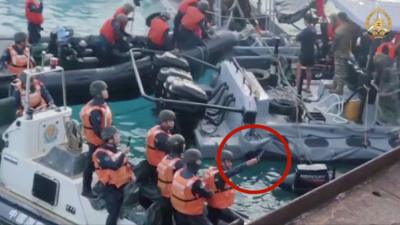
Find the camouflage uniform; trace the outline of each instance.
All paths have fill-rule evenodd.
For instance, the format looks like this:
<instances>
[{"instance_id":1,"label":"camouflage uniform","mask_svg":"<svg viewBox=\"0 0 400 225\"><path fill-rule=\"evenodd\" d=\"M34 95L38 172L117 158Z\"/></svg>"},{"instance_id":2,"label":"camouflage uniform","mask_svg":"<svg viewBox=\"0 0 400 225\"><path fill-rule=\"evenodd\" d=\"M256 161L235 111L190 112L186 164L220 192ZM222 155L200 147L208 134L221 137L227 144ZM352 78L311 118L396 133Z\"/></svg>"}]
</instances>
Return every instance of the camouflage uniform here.
<instances>
[{"instance_id":1,"label":"camouflage uniform","mask_svg":"<svg viewBox=\"0 0 400 225\"><path fill-rule=\"evenodd\" d=\"M334 53L335 69L335 74L332 85L330 87L333 93L342 94L345 81L348 76L348 69L347 60L350 58L353 35L353 26L349 23L342 23L335 31L335 37L332 48Z\"/></svg>"}]
</instances>

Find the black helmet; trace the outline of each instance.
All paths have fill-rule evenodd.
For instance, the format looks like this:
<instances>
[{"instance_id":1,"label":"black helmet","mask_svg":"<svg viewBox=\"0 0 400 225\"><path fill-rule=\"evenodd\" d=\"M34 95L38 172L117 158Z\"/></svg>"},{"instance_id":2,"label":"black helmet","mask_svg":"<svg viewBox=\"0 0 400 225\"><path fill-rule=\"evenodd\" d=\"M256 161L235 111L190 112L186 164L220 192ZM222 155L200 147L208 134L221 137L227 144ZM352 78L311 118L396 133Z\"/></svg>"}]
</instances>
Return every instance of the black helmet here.
<instances>
[{"instance_id":1,"label":"black helmet","mask_svg":"<svg viewBox=\"0 0 400 225\"><path fill-rule=\"evenodd\" d=\"M200 11L205 12L209 9L209 5L208 1L204 0L200 0L197 4L197 6Z\"/></svg>"},{"instance_id":2,"label":"black helmet","mask_svg":"<svg viewBox=\"0 0 400 225\"><path fill-rule=\"evenodd\" d=\"M185 143L185 139L182 135L178 134L174 134L168 138L167 143L168 149L172 152L179 154L181 154L183 151Z\"/></svg>"},{"instance_id":3,"label":"black helmet","mask_svg":"<svg viewBox=\"0 0 400 225\"><path fill-rule=\"evenodd\" d=\"M14 42L17 43L25 42L27 38L27 37L26 33L23 32L19 32L15 34L14 37Z\"/></svg>"},{"instance_id":4,"label":"black helmet","mask_svg":"<svg viewBox=\"0 0 400 225\"><path fill-rule=\"evenodd\" d=\"M228 150L223 150L221 155L221 159L222 161L229 160L227 161L232 161L234 160L234 156L232 152Z\"/></svg>"},{"instance_id":5,"label":"black helmet","mask_svg":"<svg viewBox=\"0 0 400 225\"><path fill-rule=\"evenodd\" d=\"M104 81L100 80L95 80L97 81L93 81L90 85L90 93L92 97L100 97L102 91L107 89L107 85Z\"/></svg>"},{"instance_id":6,"label":"black helmet","mask_svg":"<svg viewBox=\"0 0 400 225\"><path fill-rule=\"evenodd\" d=\"M163 122L171 120L175 121L176 117L174 112L170 110L162 110L159 114L159 118L160 122Z\"/></svg>"},{"instance_id":7,"label":"black helmet","mask_svg":"<svg viewBox=\"0 0 400 225\"><path fill-rule=\"evenodd\" d=\"M192 164L199 160L201 160L202 156L201 152L197 149L192 148L185 151L183 157L183 161L187 164Z\"/></svg>"},{"instance_id":8,"label":"black helmet","mask_svg":"<svg viewBox=\"0 0 400 225\"><path fill-rule=\"evenodd\" d=\"M116 133L118 133L118 131L115 127L111 126L112 127L107 127L103 129L102 129L101 133L101 137L103 141L107 141L112 138L113 138Z\"/></svg>"},{"instance_id":9,"label":"black helmet","mask_svg":"<svg viewBox=\"0 0 400 225\"><path fill-rule=\"evenodd\" d=\"M166 21L170 20L171 19L171 15L167 12L161 12L159 16L161 16L159 17Z\"/></svg>"}]
</instances>

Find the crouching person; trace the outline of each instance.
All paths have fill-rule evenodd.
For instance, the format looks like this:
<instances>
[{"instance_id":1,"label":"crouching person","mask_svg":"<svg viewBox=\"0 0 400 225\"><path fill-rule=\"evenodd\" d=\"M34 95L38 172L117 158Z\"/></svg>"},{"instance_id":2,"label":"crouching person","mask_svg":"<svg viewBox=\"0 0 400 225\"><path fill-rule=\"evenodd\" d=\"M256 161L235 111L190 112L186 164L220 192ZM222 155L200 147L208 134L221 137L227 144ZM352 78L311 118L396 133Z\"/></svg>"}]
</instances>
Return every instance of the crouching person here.
<instances>
[{"instance_id":1,"label":"crouching person","mask_svg":"<svg viewBox=\"0 0 400 225\"><path fill-rule=\"evenodd\" d=\"M92 157L92 158L96 173L100 182L105 185L102 195L106 202L106 208L109 214L107 218L106 225L116 225L123 201L124 189L125 185L136 179L131 166L128 161L127 153L129 152L129 146L121 151L116 148L120 143L120 135L118 131L115 127L107 127L102 130L101 136L104 141L104 144L97 148Z\"/></svg>"}]
</instances>

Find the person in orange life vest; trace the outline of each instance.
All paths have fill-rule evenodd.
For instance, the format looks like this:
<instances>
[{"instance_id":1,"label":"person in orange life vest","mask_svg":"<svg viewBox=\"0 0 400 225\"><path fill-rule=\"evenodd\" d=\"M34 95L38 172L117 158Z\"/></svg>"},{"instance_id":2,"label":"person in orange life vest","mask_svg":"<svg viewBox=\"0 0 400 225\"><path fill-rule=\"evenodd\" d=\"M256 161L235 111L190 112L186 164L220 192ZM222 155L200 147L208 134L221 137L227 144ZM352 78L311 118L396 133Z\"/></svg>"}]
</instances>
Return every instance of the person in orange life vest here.
<instances>
[{"instance_id":1,"label":"person in orange life vest","mask_svg":"<svg viewBox=\"0 0 400 225\"><path fill-rule=\"evenodd\" d=\"M123 14L119 14L114 18L107 19L100 30L100 35L99 42L97 48L97 56L103 63L108 64L114 61L116 51L119 52L125 51L129 49L128 45L130 40L132 39L131 35L125 32L125 27L128 21L134 18L129 18Z\"/></svg>"},{"instance_id":2,"label":"person in orange life vest","mask_svg":"<svg viewBox=\"0 0 400 225\"><path fill-rule=\"evenodd\" d=\"M111 111L109 107L105 101L109 97L107 89L107 85L104 81L98 80L90 83L90 93L93 99L83 106L80 112L80 116L83 126L83 132L89 146L88 158L87 159L87 164L83 174L83 186L82 195L90 198L94 197L91 186L92 180L92 175L95 169L92 160L92 156L97 147L104 143L101 137L101 130L106 127L110 127L112 124L112 115Z\"/></svg>"},{"instance_id":3,"label":"person in orange life vest","mask_svg":"<svg viewBox=\"0 0 400 225\"><path fill-rule=\"evenodd\" d=\"M213 195L213 192L204 187L204 184L197 174L201 166L201 161L202 155L200 151L192 148L185 151L183 157L184 167L176 172L174 176L171 188L171 203L175 211L175 219L176 225L213 225L206 216L205 211L206 213L205 207L206 199L210 199Z\"/></svg>"},{"instance_id":4,"label":"person in orange life vest","mask_svg":"<svg viewBox=\"0 0 400 225\"><path fill-rule=\"evenodd\" d=\"M169 154L165 156L157 166L158 180L157 185L163 197L163 202L164 206L162 211L163 213L163 217L162 225L172 225L173 208L170 201L171 189L172 182L175 172L183 167L183 163L181 159L181 155L185 148L185 140L183 136L178 134L175 134L168 138L167 143L167 147L169 151Z\"/></svg>"},{"instance_id":5,"label":"person in orange life vest","mask_svg":"<svg viewBox=\"0 0 400 225\"><path fill-rule=\"evenodd\" d=\"M376 50L376 55L383 54L384 54L388 55L391 60L395 60L396 54L396 50L400 45L400 40L399 42L398 38L394 37L391 41L383 42Z\"/></svg>"},{"instance_id":6,"label":"person in orange life vest","mask_svg":"<svg viewBox=\"0 0 400 225\"><path fill-rule=\"evenodd\" d=\"M107 127L102 130L101 135L104 144L98 147L91 158L96 169L96 173L100 181L104 186L102 196L106 202L106 208L109 214L106 221L106 225L116 225L123 200L123 189L125 185L136 180L132 167L128 161L127 153L130 151L129 146L119 151L118 146L120 143L120 135L118 131L115 127Z\"/></svg>"},{"instance_id":7,"label":"person in orange life vest","mask_svg":"<svg viewBox=\"0 0 400 225\"><path fill-rule=\"evenodd\" d=\"M49 92L43 83L37 79L31 77L30 82L29 110L31 112L39 110L44 110L48 108L53 108L55 107L53 99ZM25 94L27 79L27 74L22 73L20 77L15 80L11 85L14 86L15 90L14 95L18 111L15 113L18 117L23 115L24 109L24 104L23 104L26 100Z\"/></svg>"},{"instance_id":8,"label":"person in orange life vest","mask_svg":"<svg viewBox=\"0 0 400 225\"><path fill-rule=\"evenodd\" d=\"M147 144L146 149L146 157L148 164L152 167L151 169L155 172L157 167L160 162L169 152L166 144L168 139L171 135L171 133L175 126L175 121L176 117L174 112L170 110L162 110L159 114L159 119L160 123L152 128L148 131L146 140Z\"/></svg>"},{"instance_id":9,"label":"person in orange life vest","mask_svg":"<svg viewBox=\"0 0 400 225\"><path fill-rule=\"evenodd\" d=\"M174 18L173 41L174 46L177 40L177 36L179 32L179 28L183 17L186 13L188 7L191 6L196 6L199 0L182 0L178 7L178 11L175 16Z\"/></svg>"},{"instance_id":10,"label":"person in orange life vest","mask_svg":"<svg viewBox=\"0 0 400 225\"><path fill-rule=\"evenodd\" d=\"M29 46L27 42L27 36L24 32L19 32L14 35L14 44L6 49L3 54L0 60L0 70L6 67L10 73L17 75L18 78L22 72L27 68L28 62L30 67L34 67L35 63L33 57L30 57L30 53Z\"/></svg>"},{"instance_id":11,"label":"person in orange life vest","mask_svg":"<svg viewBox=\"0 0 400 225\"><path fill-rule=\"evenodd\" d=\"M25 3L25 15L27 19L28 23L29 41L32 44L37 43L39 42L41 38L40 31L44 29L41 26L43 22L43 13L42 15L43 9L43 4L42 0L38 0L40 1L38 2L35 0L26 0Z\"/></svg>"},{"instance_id":12,"label":"person in orange life vest","mask_svg":"<svg viewBox=\"0 0 400 225\"><path fill-rule=\"evenodd\" d=\"M209 6L208 2L206 0L202 0L197 3L197 6L188 6L186 13L183 17L179 28L179 32L177 36L178 43L178 48L183 49L191 48L195 46L202 46L203 44L202 39L208 38L206 27L205 18L205 12L208 10Z\"/></svg>"},{"instance_id":13,"label":"person in orange life vest","mask_svg":"<svg viewBox=\"0 0 400 225\"><path fill-rule=\"evenodd\" d=\"M216 167L210 167L203 178L204 183L206 188L214 192L214 196L207 200L208 204L208 217L211 222L215 225L221 220L227 223L238 222L234 224L244 224L243 219L229 208L234 202L235 197L235 193L233 189L227 184L224 181L221 177ZM228 150L222 150L221 160L222 166L224 170L225 175L229 178L241 173L244 169L257 164L259 160L256 158L251 159L233 168L233 163L234 157L232 152Z\"/></svg>"},{"instance_id":14,"label":"person in orange life vest","mask_svg":"<svg viewBox=\"0 0 400 225\"><path fill-rule=\"evenodd\" d=\"M169 26L168 22L170 19L170 14L166 12L161 12L163 13L158 13L154 15L154 17L149 21L151 21L149 25L150 27L148 34L148 45L150 49L161 50L166 50L170 49L168 38L169 30Z\"/></svg>"}]
</instances>

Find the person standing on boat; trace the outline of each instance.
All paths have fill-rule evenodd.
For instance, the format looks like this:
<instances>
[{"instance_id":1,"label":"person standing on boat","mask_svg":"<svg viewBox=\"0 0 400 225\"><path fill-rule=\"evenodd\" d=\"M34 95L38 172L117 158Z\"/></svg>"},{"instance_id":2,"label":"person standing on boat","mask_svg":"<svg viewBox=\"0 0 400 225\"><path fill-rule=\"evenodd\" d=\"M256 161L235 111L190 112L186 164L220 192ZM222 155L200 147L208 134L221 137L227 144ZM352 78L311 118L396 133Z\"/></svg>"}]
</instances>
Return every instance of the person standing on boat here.
<instances>
[{"instance_id":1,"label":"person standing on boat","mask_svg":"<svg viewBox=\"0 0 400 225\"><path fill-rule=\"evenodd\" d=\"M128 183L136 180L131 164L129 163L127 155L131 148L127 147L119 151L118 146L120 143L120 135L118 131L115 127L107 127L101 130L101 135L103 144L99 146L93 154L92 159L99 181L104 185L102 196L106 202L106 208L109 214L107 218L106 225L116 225L123 201L124 193L123 189Z\"/></svg>"},{"instance_id":2,"label":"person standing on boat","mask_svg":"<svg viewBox=\"0 0 400 225\"><path fill-rule=\"evenodd\" d=\"M171 48L169 42L169 30L170 30L168 22L170 20L170 16L169 13L165 12L161 12L154 15L154 17L149 20L150 24L146 24L150 27L148 34L148 42L149 48L156 50L167 50Z\"/></svg>"},{"instance_id":3,"label":"person standing on boat","mask_svg":"<svg viewBox=\"0 0 400 225\"><path fill-rule=\"evenodd\" d=\"M224 181L221 177L216 167L210 167L203 178L203 182L205 183L205 187L209 190L213 191L214 194L211 198L207 199L208 205L208 218L214 225L218 225L219 221L221 220L227 223L231 223L235 221L240 223L234 223L237 224L244 224L243 219L229 208L229 207L233 205L235 198L235 191L227 184ZM232 152L228 150L223 150L221 156L222 166L224 170L225 175L229 178L241 173L244 169L256 164L260 161L256 158L251 159L233 168L233 163L234 157Z\"/></svg>"},{"instance_id":4,"label":"person standing on boat","mask_svg":"<svg viewBox=\"0 0 400 225\"><path fill-rule=\"evenodd\" d=\"M107 19L100 30L100 35L99 42L97 50L97 55L102 62L106 64L109 64L113 62L115 57L115 50L119 52L121 51L128 50L126 46L127 46L129 42L132 38L130 34L128 34L125 30L126 25L129 20L133 20L133 18L129 18L123 14L119 14L114 18Z\"/></svg>"},{"instance_id":5,"label":"person standing on boat","mask_svg":"<svg viewBox=\"0 0 400 225\"><path fill-rule=\"evenodd\" d=\"M40 31L44 29L40 26L42 25L44 20L43 15L43 1L41 0L38 2L35 0L26 0L25 3L25 15L27 19L28 23L29 41L32 44L37 43L40 41L41 37Z\"/></svg>"},{"instance_id":6,"label":"person standing on boat","mask_svg":"<svg viewBox=\"0 0 400 225\"><path fill-rule=\"evenodd\" d=\"M182 18L177 37L178 48L183 49L191 48L195 46L202 46L203 42L202 40L208 37L206 26L205 14L209 7L208 1L204 0L200 0L196 6L189 6L186 11L185 15Z\"/></svg>"},{"instance_id":7,"label":"person standing on boat","mask_svg":"<svg viewBox=\"0 0 400 225\"><path fill-rule=\"evenodd\" d=\"M178 134L175 134L168 138L167 145L168 150L169 148L169 154L165 156L157 166L158 180L157 185L160 190L161 194L163 197L163 201L164 205L163 210L163 217L162 225L172 225L173 208L170 201L171 195L171 187L173 179L175 172L183 167L183 163L181 159L181 155L185 148L185 140L183 136Z\"/></svg>"},{"instance_id":8,"label":"person standing on boat","mask_svg":"<svg viewBox=\"0 0 400 225\"><path fill-rule=\"evenodd\" d=\"M14 44L8 47L4 52L0 60L0 70L6 67L10 73L15 74L18 78L22 72L26 69L29 63L29 67L34 67L35 63L34 58L30 56L30 52L27 35L23 32L19 32L14 35Z\"/></svg>"},{"instance_id":9,"label":"person standing on boat","mask_svg":"<svg viewBox=\"0 0 400 225\"><path fill-rule=\"evenodd\" d=\"M299 61L297 65L296 72L296 85L299 86L301 82L302 76L302 70L305 69L307 82L305 91L309 93L311 92L310 88L312 77L311 67L314 65L315 56L315 51L314 47L316 42L316 37L317 37L315 29L312 23L313 18L311 14L307 14L304 18L304 22L306 27L297 35L296 40L301 43L301 47Z\"/></svg>"},{"instance_id":10,"label":"person standing on boat","mask_svg":"<svg viewBox=\"0 0 400 225\"><path fill-rule=\"evenodd\" d=\"M98 80L90 83L90 93L93 98L82 108L80 112L80 116L83 126L83 132L89 146L88 158L87 159L87 164L83 174L83 186L82 195L90 198L94 197L91 186L92 180L92 175L95 169L92 160L92 156L97 147L105 143L101 137L101 129L112 126L112 113L108 105L105 101L109 97L107 89L107 85L104 81Z\"/></svg>"},{"instance_id":11,"label":"person standing on boat","mask_svg":"<svg viewBox=\"0 0 400 225\"><path fill-rule=\"evenodd\" d=\"M30 90L29 101L28 106L29 104L29 110L34 111L44 110L48 108L55 108L54 101L50 93L42 82L35 78L31 77L30 82ZM11 85L13 85L15 89L14 95L17 106L17 110L16 115L18 117L22 116L24 111L24 105L26 93L27 73L22 73L20 77L15 80Z\"/></svg>"},{"instance_id":12,"label":"person standing on boat","mask_svg":"<svg viewBox=\"0 0 400 225\"><path fill-rule=\"evenodd\" d=\"M333 40L332 47L333 54L334 58L334 76L333 83L327 86L328 89L330 89L330 93L341 95L343 94L343 90L346 80L348 77L348 71L347 67L348 67L347 61L351 56L352 44L354 29L353 25L345 12L340 12L337 16L340 25L336 28L335 32L335 36Z\"/></svg>"},{"instance_id":13,"label":"person standing on boat","mask_svg":"<svg viewBox=\"0 0 400 225\"><path fill-rule=\"evenodd\" d=\"M159 124L153 127L148 131L146 139L146 155L147 163L149 166L148 168L152 178L157 178L157 166L165 156L169 153L167 145L168 138L170 137L173 129L174 130L176 117L174 112L170 110L162 110L159 114Z\"/></svg>"},{"instance_id":14,"label":"person standing on boat","mask_svg":"<svg viewBox=\"0 0 400 225\"><path fill-rule=\"evenodd\" d=\"M204 184L197 174L201 166L201 161L202 155L200 151L192 148L185 151L183 157L184 167L176 172L174 176L171 188L171 203L175 211L175 219L176 225L213 225L208 219L206 215L205 204L207 199L211 198L213 196L213 192L204 187Z\"/></svg>"},{"instance_id":15,"label":"person standing on boat","mask_svg":"<svg viewBox=\"0 0 400 225\"><path fill-rule=\"evenodd\" d=\"M174 22L173 37L173 43L174 47L177 41L177 38L179 31L180 24L183 17L186 13L188 7L191 6L196 6L199 0L182 0L178 7L178 11L174 18Z\"/></svg>"}]
</instances>

